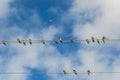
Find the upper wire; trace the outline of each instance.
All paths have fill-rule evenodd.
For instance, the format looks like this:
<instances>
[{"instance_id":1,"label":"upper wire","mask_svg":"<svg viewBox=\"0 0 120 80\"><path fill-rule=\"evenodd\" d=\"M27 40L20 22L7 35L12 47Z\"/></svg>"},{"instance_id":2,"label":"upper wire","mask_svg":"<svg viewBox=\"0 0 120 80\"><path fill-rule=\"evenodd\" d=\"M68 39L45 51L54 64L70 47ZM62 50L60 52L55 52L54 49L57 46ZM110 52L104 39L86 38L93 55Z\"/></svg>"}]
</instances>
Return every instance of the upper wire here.
<instances>
[{"instance_id":1,"label":"upper wire","mask_svg":"<svg viewBox=\"0 0 120 80\"><path fill-rule=\"evenodd\" d=\"M58 44L59 43L69 43L78 42L76 43L86 42L87 44L94 43L95 43L95 42L99 44L104 43L108 41L119 42L120 40L120 39L110 39L104 36L100 39L92 37L90 38L92 39L85 39L81 40L73 39L71 36L69 39L65 40L60 37L59 39L49 40L41 40L43 39L39 40L31 40L33 39L25 40L19 40L21 39L13 40L0 40L0 44L6 45L9 44L15 44L13 43L17 44L17 43L26 45L27 44L32 44L30 45L34 44L43 43L43 44L52 43Z\"/></svg>"}]
</instances>

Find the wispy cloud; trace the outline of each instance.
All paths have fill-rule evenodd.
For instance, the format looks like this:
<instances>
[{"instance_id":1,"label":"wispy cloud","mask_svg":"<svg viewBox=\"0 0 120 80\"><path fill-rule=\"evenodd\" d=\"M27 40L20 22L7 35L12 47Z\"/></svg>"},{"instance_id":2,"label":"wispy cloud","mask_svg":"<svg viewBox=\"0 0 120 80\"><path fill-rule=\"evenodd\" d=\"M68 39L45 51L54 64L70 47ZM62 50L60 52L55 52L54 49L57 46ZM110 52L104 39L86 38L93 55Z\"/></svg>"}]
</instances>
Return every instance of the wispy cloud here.
<instances>
[{"instance_id":1,"label":"wispy cloud","mask_svg":"<svg viewBox=\"0 0 120 80\"><path fill-rule=\"evenodd\" d=\"M110 38L119 38L119 33L120 35L119 28L120 28L119 19L120 15L119 17L120 10L119 9L120 1L116 0L110 0L112 1L106 0L96 0L98 1L92 0L91 1L85 0L75 0L73 4L73 8L72 6L70 10L70 16L76 16L75 18L73 17L74 21L75 21L73 26L74 30L73 32L77 38L78 37L80 39L90 38L91 36L95 36L97 38L101 38L102 36L106 36ZM80 61L82 62L85 69L91 68L91 70L100 71L119 71L119 69L115 67L120 65L119 64L119 63L114 65L117 61L118 60L114 58L116 57L115 51L113 51L110 49L118 50L117 47L118 47L117 44L114 44L110 45L106 45L99 47L98 45L92 46L93 48L86 46L82 48L81 48L80 52L81 51L83 50L83 54L79 54L81 60ZM112 74L111 77L106 75L101 76L97 75L93 76L95 76L91 78L95 79L104 79L102 80L109 79L119 79L120 77L117 75ZM82 18L79 17L82 11L86 11L85 15L86 13L87 15L82 19L87 18L93 19L92 20L92 22L88 22L87 20L84 24L80 22ZM105 46L108 47L110 48L105 48ZM111 48L109 46L113 46ZM86 52L87 50L88 48L88 52ZM92 18L90 17L93 16ZM96 9L98 10L95 10ZM98 48L95 48L96 47ZM104 51L101 51L102 50Z\"/></svg>"},{"instance_id":2,"label":"wispy cloud","mask_svg":"<svg viewBox=\"0 0 120 80\"><path fill-rule=\"evenodd\" d=\"M119 8L119 4L120 4L118 0L112 1L114 0L110 1L106 0L104 1L100 0L102 1L98 1L92 0L89 4L89 1L85 0L86 1L82 1L86 4L83 5L83 9L81 9L81 5L76 5L82 2L79 0L76 0L74 4L73 9L71 9L71 13L73 13L73 15L77 13L80 14L82 10L84 10L92 11L90 14L88 11L89 14L85 17L88 17L92 15L92 16L96 16L97 15L97 16L92 23L87 23L83 25L80 22L74 25L76 26L75 30L75 34L79 34L78 31L81 31L81 36L84 37L82 36L86 37L93 36L99 36L97 37L105 35L109 37L119 37L119 31L118 31L120 23L119 25L119 15L120 11ZM100 13L96 14L96 11L93 11L92 10L94 9L97 8L97 13L98 12ZM78 16L77 20L79 18ZM75 12L76 11L78 12Z\"/></svg>"},{"instance_id":3,"label":"wispy cloud","mask_svg":"<svg viewBox=\"0 0 120 80\"><path fill-rule=\"evenodd\" d=\"M37 44L29 45L25 46L20 44L11 44L6 46L9 46L7 47L0 47L4 54L4 57L0 56L0 64L4 65L0 65L0 69L1 71L12 72L31 72L26 68L30 68L40 70L44 70L47 72L59 72L63 70L64 69L70 72L74 69L75 69L80 72L84 72L88 70L89 69L92 71L119 71L119 65L120 67L119 60L119 55L116 56L112 50L113 49L116 50L116 47L112 46L112 49L107 48L104 47L110 45L106 45L102 46L102 44L98 46L99 45L89 45L81 46L80 45L78 50L73 50L75 54L68 54L71 52L67 51L67 56L62 53L57 49L55 45L47 44L48 45ZM89 38L92 36L98 37L99 38L103 36L107 36L111 38L115 38L114 37L118 38L119 36L119 15L120 11L119 9L120 1L116 0L97 0L99 1L94 0L88 1L90 0L74 0L69 10L64 13L68 13L67 14L63 14L63 17L61 17L61 21L62 20L69 23L71 19L73 23L72 28L73 26L73 35L80 39ZM35 12L33 11L32 15L26 17L28 18L22 21L20 15L16 14L17 18L19 21L21 25L17 24L12 25L2 25L0 33L1 35L0 39L17 39L15 38L27 39L31 38L32 39L54 39L55 36L63 31L61 27L59 27L52 25L47 25L47 26L42 23L44 23L41 18L35 10ZM109 79L115 79L120 78L119 75L101 75L97 74L99 75L92 75L89 77L86 75L77 76L73 75L48 75L51 80L62 80L67 79L72 80L85 79L83 80L90 79L94 79L98 80L100 79L104 80ZM11 75L2 75L0 78L2 80L27 80L29 75L15 75L17 76ZM7 16L6 14L7 14L9 10L8 5L9 1L4 0L6 1L1 1L5 4L1 7L0 5L1 10L3 6L5 6L6 10L2 12L0 10L0 15L3 19L2 15ZM51 11L56 12L56 9L52 8ZM15 12L11 12L14 13L18 10L16 9L15 8ZM65 47L64 44L60 47Z\"/></svg>"},{"instance_id":4,"label":"wispy cloud","mask_svg":"<svg viewBox=\"0 0 120 80\"><path fill-rule=\"evenodd\" d=\"M0 18L4 18L9 14L7 13L11 10L10 7L10 3L14 1L12 0L0 0Z\"/></svg>"}]
</instances>

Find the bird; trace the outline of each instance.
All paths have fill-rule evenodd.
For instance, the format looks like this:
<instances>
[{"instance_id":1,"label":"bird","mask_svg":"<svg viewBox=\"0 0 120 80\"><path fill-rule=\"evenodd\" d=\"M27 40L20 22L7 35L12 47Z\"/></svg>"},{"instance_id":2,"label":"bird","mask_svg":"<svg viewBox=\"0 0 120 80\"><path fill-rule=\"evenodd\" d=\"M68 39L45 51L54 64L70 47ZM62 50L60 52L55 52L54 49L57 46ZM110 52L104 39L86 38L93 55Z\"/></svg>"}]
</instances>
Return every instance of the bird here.
<instances>
[{"instance_id":1,"label":"bird","mask_svg":"<svg viewBox=\"0 0 120 80\"><path fill-rule=\"evenodd\" d=\"M97 38L97 43L100 44L99 38L98 40Z\"/></svg>"},{"instance_id":2,"label":"bird","mask_svg":"<svg viewBox=\"0 0 120 80\"><path fill-rule=\"evenodd\" d=\"M88 39L86 39L87 44L89 44L90 43Z\"/></svg>"},{"instance_id":3,"label":"bird","mask_svg":"<svg viewBox=\"0 0 120 80\"><path fill-rule=\"evenodd\" d=\"M73 72L76 76L77 75L77 71L75 70L73 70Z\"/></svg>"},{"instance_id":4,"label":"bird","mask_svg":"<svg viewBox=\"0 0 120 80\"><path fill-rule=\"evenodd\" d=\"M89 76L91 72L90 71L89 69L87 72Z\"/></svg>"},{"instance_id":5,"label":"bird","mask_svg":"<svg viewBox=\"0 0 120 80\"><path fill-rule=\"evenodd\" d=\"M17 39L18 43L22 44L20 43L22 43L20 39L18 37Z\"/></svg>"},{"instance_id":6,"label":"bird","mask_svg":"<svg viewBox=\"0 0 120 80\"><path fill-rule=\"evenodd\" d=\"M4 39L3 41L3 45L6 45L6 41Z\"/></svg>"},{"instance_id":7,"label":"bird","mask_svg":"<svg viewBox=\"0 0 120 80\"><path fill-rule=\"evenodd\" d=\"M23 39L23 44L26 45L25 39L24 41Z\"/></svg>"},{"instance_id":8,"label":"bird","mask_svg":"<svg viewBox=\"0 0 120 80\"><path fill-rule=\"evenodd\" d=\"M53 41L57 44L58 44L58 41L56 40Z\"/></svg>"},{"instance_id":9,"label":"bird","mask_svg":"<svg viewBox=\"0 0 120 80\"><path fill-rule=\"evenodd\" d=\"M63 72L64 74L68 74L67 73L64 69Z\"/></svg>"},{"instance_id":10,"label":"bird","mask_svg":"<svg viewBox=\"0 0 120 80\"><path fill-rule=\"evenodd\" d=\"M46 44L44 40L41 40L44 45Z\"/></svg>"},{"instance_id":11,"label":"bird","mask_svg":"<svg viewBox=\"0 0 120 80\"><path fill-rule=\"evenodd\" d=\"M32 41L33 40L29 39L29 42L32 46Z\"/></svg>"},{"instance_id":12,"label":"bird","mask_svg":"<svg viewBox=\"0 0 120 80\"><path fill-rule=\"evenodd\" d=\"M95 41L94 37L91 37L93 43L94 41L95 43Z\"/></svg>"},{"instance_id":13,"label":"bird","mask_svg":"<svg viewBox=\"0 0 120 80\"><path fill-rule=\"evenodd\" d=\"M60 43L63 43L62 38L60 36L59 39Z\"/></svg>"},{"instance_id":14,"label":"bird","mask_svg":"<svg viewBox=\"0 0 120 80\"><path fill-rule=\"evenodd\" d=\"M72 43L73 42L73 38L71 37L69 37L70 42Z\"/></svg>"},{"instance_id":15,"label":"bird","mask_svg":"<svg viewBox=\"0 0 120 80\"><path fill-rule=\"evenodd\" d=\"M109 39L108 38L104 36L102 38L103 43L105 43L105 40Z\"/></svg>"}]
</instances>

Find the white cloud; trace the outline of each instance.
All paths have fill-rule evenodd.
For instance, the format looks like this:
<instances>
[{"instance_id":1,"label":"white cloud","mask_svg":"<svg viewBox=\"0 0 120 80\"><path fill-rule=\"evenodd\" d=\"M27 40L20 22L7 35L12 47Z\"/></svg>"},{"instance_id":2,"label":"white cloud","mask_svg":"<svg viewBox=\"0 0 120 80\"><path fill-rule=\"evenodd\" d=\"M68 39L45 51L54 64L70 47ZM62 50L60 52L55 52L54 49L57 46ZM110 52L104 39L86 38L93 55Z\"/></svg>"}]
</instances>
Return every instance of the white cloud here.
<instances>
[{"instance_id":1,"label":"white cloud","mask_svg":"<svg viewBox=\"0 0 120 80\"><path fill-rule=\"evenodd\" d=\"M68 12L69 12L69 16L67 16L68 19L72 18L75 21L73 26L74 32L73 30L74 35L80 39L92 38L90 37L93 36L97 38L101 38L102 36L106 36L109 38L119 38L120 36L120 30L119 32L120 26L120 14L120 1L118 0L75 0L72 6ZM112 48L113 49L117 50L117 48L115 48L119 46L118 42L115 46L115 44L110 45L106 45L99 47L97 44L97 47L94 43L95 46L92 45L88 46L84 46L81 48L80 46L80 51L78 55L80 56L80 60L83 64L80 70L90 69L93 71L119 71L120 69L117 67L115 66L119 66L119 58L115 59L115 55L120 56L116 54L114 54L115 52L110 49ZM91 76L92 79L101 80L111 79L111 80L115 79L119 79L120 77L116 74L111 74L107 75L97 74L99 75L95 75ZM85 22L83 25L82 20L87 19L85 18L89 19L88 18L92 20L91 22L87 21L83 21ZM80 15L82 12L87 15L81 18L81 15ZM106 49L105 46L110 48L108 48ZM113 46L111 48L109 46ZM94 48L91 48L92 47ZM108 53L109 52L111 53ZM113 60L110 60L111 59Z\"/></svg>"},{"instance_id":2,"label":"white cloud","mask_svg":"<svg viewBox=\"0 0 120 80\"><path fill-rule=\"evenodd\" d=\"M28 44L25 46L20 44L16 44L6 45L10 47L9 48L7 47L2 48L3 51L6 49L4 48L8 49L6 53L6 56L1 58L1 62L0 63L5 63L4 66L0 66L1 70L5 72L28 72L30 71L26 69L27 67L40 70L43 69L47 70L47 72L55 72L60 70L61 72L61 68L64 69L70 70L71 66L71 61L67 58L63 56L58 52L54 46L48 44L44 45L41 43L39 44L33 44L32 46ZM53 39L56 34L60 31L60 29L55 27L56 26L48 26L50 27L46 28L41 29L40 34L41 37L35 35L31 33L32 34L28 34L28 37L24 36L27 33L22 33L26 31L16 27L6 28L8 29L4 28L2 29L5 31L1 32L1 34L5 36L0 36L2 37L0 38L5 38L6 32L9 33L9 38L7 39L15 39L19 37L21 39L30 39L28 38L35 39L43 39L44 36L44 39ZM0 79L4 80L8 79L6 80L27 80L28 76L29 75L14 75L6 76L8 75L4 75L0 77ZM16 32L17 30L18 34L11 34L13 33L11 32ZM12 36L14 35L14 37Z\"/></svg>"},{"instance_id":3,"label":"white cloud","mask_svg":"<svg viewBox=\"0 0 120 80\"><path fill-rule=\"evenodd\" d=\"M110 0L112 1L106 0L96 0L98 1L93 0L89 1L87 0L83 1L83 4L85 5L79 5L82 4L81 0L76 0L72 9L71 10L71 14L73 14L73 15L77 13L79 14L82 12L80 11L87 10L89 11L90 9L91 11L95 9L95 8L99 9L96 11L100 12L98 14L94 14L97 12L94 11L86 16L86 18L92 16L90 15L95 16L96 16L96 19L91 23L87 23L83 25L82 26L80 22L75 24L75 28L76 27L74 32L75 32L76 35L81 35L79 36L83 38L87 37L92 36L100 37L104 35L108 36L109 37L119 37L120 32L119 34L120 23L119 21L120 15L119 15L120 13L119 6L120 8L120 1L118 0ZM79 19L79 15L76 16L78 16L77 20L79 20L78 17ZM80 8L83 7L83 10ZM88 7L85 6L87 5Z\"/></svg>"},{"instance_id":4,"label":"white cloud","mask_svg":"<svg viewBox=\"0 0 120 80\"><path fill-rule=\"evenodd\" d=\"M73 68L79 71L80 72L84 72L88 70L89 69L92 71L118 71L120 66L119 61L119 56L115 57L109 49L106 50L101 47L97 49L98 48L91 48L85 47L81 48L77 51L75 51L73 55L64 56L58 51L56 47L49 44L48 45L36 44L24 46L22 45L14 45L16 44L8 46L10 47L8 51L9 55L9 58L5 57L6 58L0 58L0 63L3 63L5 59L8 59L4 66L0 66L4 71L21 71L19 72L24 71L22 72L29 71L24 68L27 67L39 69L46 69L48 73L49 72L63 71L61 70L65 69L71 73ZM120 27L119 20L119 12L120 14L119 6L120 2L117 0L91 0L92 1L86 0L75 0L72 6L69 11L69 17L74 19L75 23L74 24L74 35L78 37L79 38L88 38L92 36L98 37L102 37L104 35L110 37L119 37L119 25ZM60 32L61 32L60 28L56 28L55 26L49 26L49 27L42 29L40 29L40 32L36 32L36 33L40 33L40 36L35 36L35 34L28 34L28 37L24 36L25 32L25 31L19 28L7 28L9 29L4 28L4 29L1 33L3 34L1 35L6 35L6 31L9 35L10 39L15 39L18 37L23 38L42 39L40 38L49 39L53 39L56 34ZM62 76L58 75L48 75L53 78L51 79L54 80L64 80L64 79L68 80L72 79L76 80L81 79L86 79L90 78L86 75L77 76L73 75ZM91 74L90 79L102 80L120 78L119 75L104 75L98 74L96 75L92 75ZM26 80L28 75L24 75L20 76L0 76L0 79L5 80ZM79 17L79 14L85 11L87 14L83 17L92 19L94 18L93 22L89 22L85 24L81 24L80 22L82 18ZM34 24L35 23L40 20L37 18L37 14L30 18L35 20ZM74 60L75 58L78 59L79 66L75 66L73 67L75 61ZM10 32L18 32L20 33L15 35L14 34ZM110 59L114 59L115 60L111 63ZM14 35L14 36L10 36L10 35ZM65 15L64 18L66 18ZM69 20L68 16L67 17ZM2 38L5 36L1 37ZM104 50L102 51L99 50ZM110 64L111 66L108 65Z\"/></svg>"},{"instance_id":5,"label":"white cloud","mask_svg":"<svg viewBox=\"0 0 120 80\"><path fill-rule=\"evenodd\" d=\"M61 32L59 32L60 28L59 27L59 31L56 27L52 25L50 26L48 27L50 28L44 28L41 32L42 35L41 38L44 39L50 40L54 38L54 34L55 35L59 33ZM51 37L52 35L53 37Z\"/></svg>"},{"instance_id":6,"label":"white cloud","mask_svg":"<svg viewBox=\"0 0 120 80\"><path fill-rule=\"evenodd\" d=\"M8 13L10 10L10 3L14 0L0 0L0 18L2 18L7 17L5 16L9 14Z\"/></svg>"}]
</instances>

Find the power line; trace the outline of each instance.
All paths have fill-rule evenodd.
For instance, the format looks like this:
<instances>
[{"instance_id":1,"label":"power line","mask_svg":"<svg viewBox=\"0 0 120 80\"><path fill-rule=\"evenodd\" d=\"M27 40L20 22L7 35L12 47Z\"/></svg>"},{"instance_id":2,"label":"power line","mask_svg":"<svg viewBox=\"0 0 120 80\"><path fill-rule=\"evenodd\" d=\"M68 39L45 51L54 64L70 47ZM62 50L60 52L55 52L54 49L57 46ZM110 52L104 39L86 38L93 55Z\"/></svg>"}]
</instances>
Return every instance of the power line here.
<instances>
[{"instance_id":1,"label":"power line","mask_svg":"<svg viewBox=\"0 0 120 80\"><path fill-rule=\"evenodd\" d=\"M25 45L30 44L30 45L34 44L38 44L41 43L45 45L45 44L49 43L53 43L57 44L62 43L72 43L76 42L74 43L86 42L87 44L94 43L98 43L99 44L104 43L108 41L110 41L119 42L120 40L120 39L110 39L104 36L100 39L92 37L90 38L92 39L88 39L78 40L74 39L71 37L67 40L65 40L60 37L59 39L51 40L31 40L33 39L26 40L22 40L18 38L19 39L13 40L0 40L0 44L6 45L9 44L19 44L17 43Z\"/></svg>"},{"instance_id":2,"label":"power line","mask_svg":"<svg viewBox=\"0 0 120 80\"><path fill-rule=\"evenodd\" d=\"M71 71L73 72L68 72L64 70L62 71L64 72L0 72L0 75L3 75L1 74L6 75L23 75L36 74L49 74L53 75L56 74L60 74L67 75L68 74L77 75L81 74L79 75L84 74L90 76L90 75L95 74L120 74L120 72L92 72L88 70L89 71L83 72L79 72L75 70Z\"/></svg>"}]
</instances>

